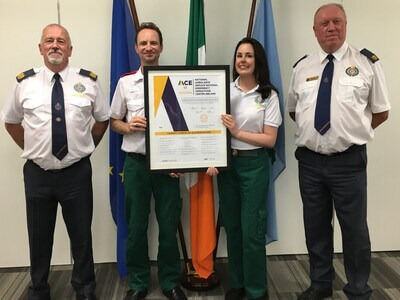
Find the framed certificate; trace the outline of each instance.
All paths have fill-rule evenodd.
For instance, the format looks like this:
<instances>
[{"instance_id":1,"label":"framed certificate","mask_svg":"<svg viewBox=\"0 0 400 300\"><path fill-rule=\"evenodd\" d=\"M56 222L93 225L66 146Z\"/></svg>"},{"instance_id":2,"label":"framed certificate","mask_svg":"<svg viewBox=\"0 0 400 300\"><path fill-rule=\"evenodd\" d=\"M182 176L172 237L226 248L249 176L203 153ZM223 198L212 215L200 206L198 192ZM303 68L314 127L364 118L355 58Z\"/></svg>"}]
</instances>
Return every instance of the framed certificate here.
<instances>
[{"instance_id":1,"label":"framed certificate","mask_svg":"<svg viewBox=\"0 0 400 300\"><path fill-rule=\"evenodd\" d=\"M145 115L147 119L146 142L146 153L150 171L161 172L188 172L205 171L210 165L222 169L230 167L230 137L226 128L222 124L220 115L230 113L229 66L225 65L217 66L144 66Z\"/></svg>"}]
</instances>

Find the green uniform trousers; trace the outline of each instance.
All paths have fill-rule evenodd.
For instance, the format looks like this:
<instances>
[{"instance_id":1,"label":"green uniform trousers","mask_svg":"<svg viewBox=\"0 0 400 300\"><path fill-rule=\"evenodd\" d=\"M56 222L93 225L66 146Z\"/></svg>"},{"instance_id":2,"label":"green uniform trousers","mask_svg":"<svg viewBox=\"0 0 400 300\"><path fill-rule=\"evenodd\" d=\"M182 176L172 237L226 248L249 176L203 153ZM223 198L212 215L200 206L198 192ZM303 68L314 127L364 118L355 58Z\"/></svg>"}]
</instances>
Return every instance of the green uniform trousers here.
<instances>
[{"instance_id":1,"label":"green uniform trousers","mask_svg":"<svg viewBox=\"0 0 400 300\"><path fill-rule=\"evenodd\" d=\"M249 299L263 296L267 291L266 252L265 248L266 240L265 236L266 232L266 220L267 214L266 207L266 203L269 181L268 155L265 149L261 149L257 152L257 156L242 156L232 157L232 165L230 171L221 171L217 178L220 202L220 210L222 219L222 223L225 228L227 237L228 264L229 268L229 277L231 288L244 288Z\"/></svg>"},{"instance_id":2,"label":"green uniform trousers","mask_svg":"<svg viewBox=\"0 0 400 300\"><path fill-rule=\"evenodd\" d=\"M148 240L147 235L151 196L153 194L155 201L155 212L159 227L159 241L157 261L158 269L158 277L160 285L163 290L170 290L174 288L178 285L181 271L180 258L176 235L179 220L182 208L182 199L180 198L179 179L173 178L166 174L154 173L150 173L147 168L145 157L138 154L128 154L125 159L124 170L125 205L128 230L126 262L130 278L129 288L139 291L142 291L148 288L150 276L150 269L148 253Z\"/></svg>"}]
</instances>

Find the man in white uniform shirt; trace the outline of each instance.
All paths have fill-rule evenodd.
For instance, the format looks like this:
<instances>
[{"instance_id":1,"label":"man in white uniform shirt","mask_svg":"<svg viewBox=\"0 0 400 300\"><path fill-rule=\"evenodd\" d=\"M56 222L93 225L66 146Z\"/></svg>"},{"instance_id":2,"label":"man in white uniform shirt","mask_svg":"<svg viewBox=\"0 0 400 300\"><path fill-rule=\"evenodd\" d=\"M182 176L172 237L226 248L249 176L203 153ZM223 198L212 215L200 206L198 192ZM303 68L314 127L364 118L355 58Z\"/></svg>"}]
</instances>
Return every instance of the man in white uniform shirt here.
<instances>
[{"instance_id":1,"label":"man in white uniform shirt","mask_svg":"<svg viewBox=\"0 0 400 300\"><path fill-rule=\"evenodd\" d=\"M118 82L111 105L111 129L124 136L121 148L126 154L124 169L125 208L128 231L126 260L130 278L129 289L124 300L138 300L146 298L150 277L150 266L148 254L148 244L147 233L151 198L153 194L155 201L155 210L159 228L159 244L157 260L158 268L158 279L165 296L172 300L183 300L187 299L179 286L180 272L181 274L180 257L176 235L182 207L182 199L180 198L179 181L176 174L155 174L149 172L145 158L146 151L145 144L145 130L147 126L147 121L144 115L144 101L143 66L154 66L158 65L160 55L163 49L163 43L161 31L153 22L143 23L137 30L135 41L135 49L141 59L141 66L138 71L123 75Z\"/></svg>"},{"instance_id":2,"label":"man in white uniform shirt","mask_svg":"<svg viewBox=\"0 0 400 300\"><path fill-rule=\"evenodd\" d=\"M92 250L91 227L93 203L90 156L101 139L108 126L109 108L99 83L95 74L85 70L68 66L69 58L73 52L69 34L65 28L56 24L50 24L43 29L39 49L44 61L44 67L31 69L18 75L8 104L3 111L2 116L7 130L13 139L23 151L22 158L28 159L23 169L25 186L27 218L31 266L30 271L32 280L28 292L28 300L50 300L50 288L47 282L52 252L54 230L58 203L60 203L63 216L71 242L71 247L74 263L71 282L76 294L76 299L95 299L95 279ZM91 128L92 115L96 121Z\"/></svg>"},{"instance_id":3,"label":"man in white uniform shirt","mask_svg":"<svg viewBox=\"0 0 400 300\"><path fill-rule=\"evenodd\" d=\"M332 263L333 253L333 231L331 221L334 206L341 227L343 242L343 255L347 282L343 289L349 299L368 299L372 293L368 283L371 261L371 250L367 220L366 166L367 162L366 144L373 139L374 129L387 119L390 107L383 70L377 57L366 49L360 50L346 43L346 13L340 4L327 4L317 9L314 19L314 33L321 48L319 52L303 58L294 67L288 95L287 108L290 115L297 125L295 140L297 146L296 155L298 161L300 190L302 198L306 241L309 254L311 285L298 299L321 299L332 295L332 283L335 273Z\"/></svg>"}]
</instances>

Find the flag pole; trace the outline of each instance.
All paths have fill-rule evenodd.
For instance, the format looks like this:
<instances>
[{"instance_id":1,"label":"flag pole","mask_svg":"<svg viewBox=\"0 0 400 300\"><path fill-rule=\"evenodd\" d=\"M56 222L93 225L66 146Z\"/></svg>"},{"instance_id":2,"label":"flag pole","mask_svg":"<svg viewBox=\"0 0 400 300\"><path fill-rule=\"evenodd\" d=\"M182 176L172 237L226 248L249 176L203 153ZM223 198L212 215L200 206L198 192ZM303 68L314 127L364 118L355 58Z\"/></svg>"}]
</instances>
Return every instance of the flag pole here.
<instances>
[{"instance_id":1,"label":"flag pole","mask_svg":"<svg viewBox=\"0 0 400 300\"><path fill-rule=\"evenodd\" d=\"M188 257L187 249L182 226L181 220L179 220L178 225L178 231L181 244L181 247L185 265L186 269L186 273L183 273L189 275L194 275L195 273L191 264L191 262Z\"/></svg>"},{"instance_id":2,"label":"flag pole","mask_svg":"<svg viewBox=\"0 0 400 300\"><path fill-rule=\"evenodd\" d=\"M136 31L139 26L139 21L136 8L134 0L129 0L130 8L134 23Z\"/></svg>"},{"instance_id":3,"label":"flag pole","mask_svg":"<svg viewBox=\"0 0 400 300\"><path fill-rule=\"evenodd\" d=\"M60 4L59 0L57 0L57 12L58 20L58 24L61 25L61 19L60 8Z\"/></svg>"},{"instance_id":4,"label":"flag pole","mask_svg":"<svg viewBox=\"0 0 400 300\"><path fill-rule=\"evenodd\" d=\"M251 37L252 32L253 28L254 18L256 6L257 0L253 0L252 3L250 14L249 20L247 33L247 37Z\"/></svg>"}]
</instances>

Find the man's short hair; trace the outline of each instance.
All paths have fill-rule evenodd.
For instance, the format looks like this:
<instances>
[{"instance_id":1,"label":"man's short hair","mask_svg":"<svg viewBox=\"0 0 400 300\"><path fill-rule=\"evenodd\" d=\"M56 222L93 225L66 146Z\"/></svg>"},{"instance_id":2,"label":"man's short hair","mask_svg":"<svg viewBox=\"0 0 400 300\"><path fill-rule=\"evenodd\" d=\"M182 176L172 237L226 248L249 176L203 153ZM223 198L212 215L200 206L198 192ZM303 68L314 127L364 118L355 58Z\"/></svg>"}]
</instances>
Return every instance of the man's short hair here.
<instances>
[{"instance_id":1,"label":"man's short hair","mask_svg":"<svg viewBox=\"0 0 400 300\"><path fill-rule=\"evenodd\" d=\"M338 3L327 3L329 4L325 4L319 7L316 11L314 15L314 22L315 24L315 20L316 16L321 9L331 6L335 6L339 8L343 11L345 17L345 21L347 21L347 16L344 8L343 5L342 5Z\"/></svg>"},{"instance_id":2,"label":"man's short hair","mask_svg":"<svg viewBox=\"0 0 400 300\"><path fill-rule=\"evenodd\" d=\"M43 35L46 29L50 27L58 27L60 28L66 33L67 41L70 45L72 44L69 32L68 31L65 27L59 24L55 23L51 23L51 24L46 25L42 30L40 41L40 45L41 44L44 42L43 39Z\"/></svg>"},{"instance_id":3,"label":"man's short hair","mask_svg":"<svg viewBox=\"0 0 400 300\"><path fill-rule=\"evenodd\" d=\"M137 44L137 38L139 34L140 31L144 29L149 29L153 30L157 32L159 37L160 45L163 45L163 39L162 34L158 26L152 22L144 22L140 24L140 25L137 29L137 33L135 37L135 44Z\"/></svg>"}]
</instances>

